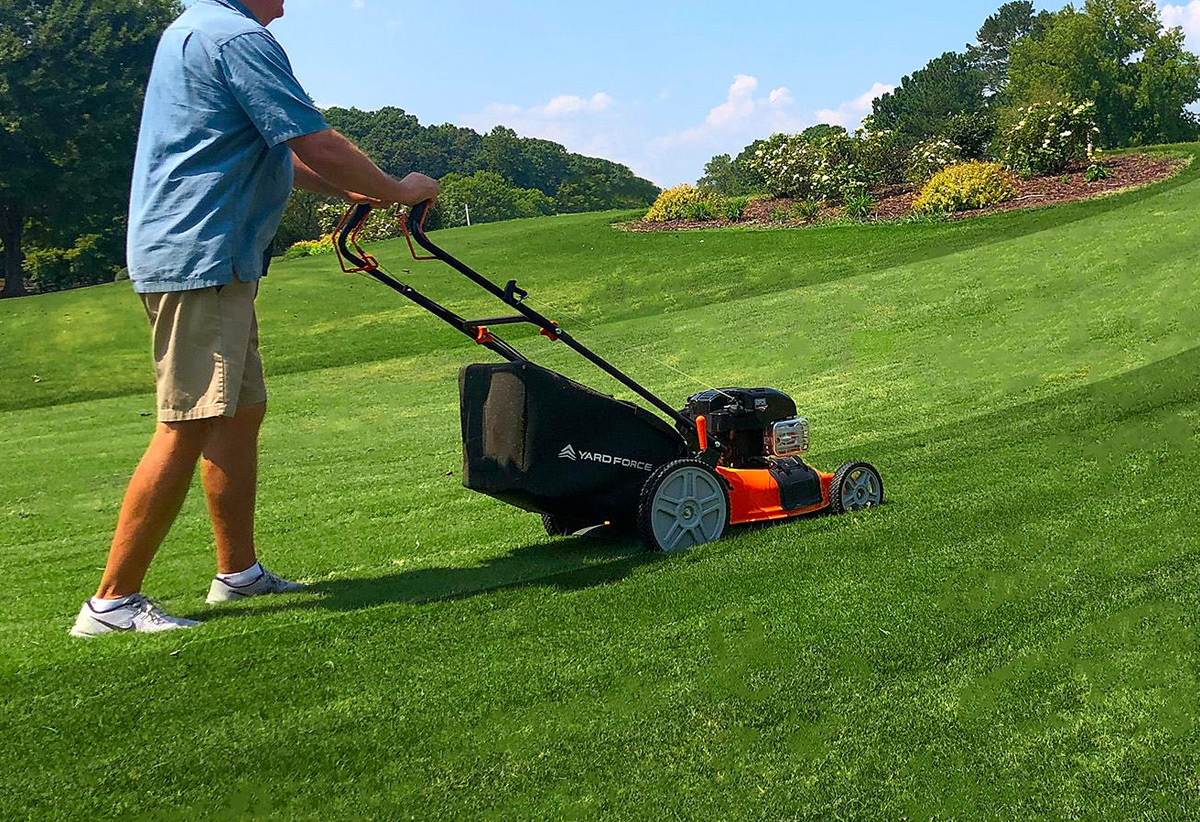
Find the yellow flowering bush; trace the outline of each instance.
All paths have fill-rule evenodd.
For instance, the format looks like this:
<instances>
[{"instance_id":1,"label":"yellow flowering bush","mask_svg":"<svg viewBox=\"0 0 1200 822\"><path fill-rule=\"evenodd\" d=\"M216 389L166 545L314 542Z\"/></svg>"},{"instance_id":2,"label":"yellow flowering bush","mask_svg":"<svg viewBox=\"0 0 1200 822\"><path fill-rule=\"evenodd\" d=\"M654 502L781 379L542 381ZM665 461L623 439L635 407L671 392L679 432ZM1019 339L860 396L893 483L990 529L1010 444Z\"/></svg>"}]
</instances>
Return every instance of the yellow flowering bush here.
<instances>
[{"instance_id":1,"label":"yellow flowering bush","mask_svg":"<svg viewBox=\"0 0 1200 822\"><path fill-rule=\"evenodd\" d=\"M684 219L705 220L714 220L724 212L724 203L722 198L699 190L688 184L683 184L662 192L643 218L647 222L665 222Z\"/></svg>"},{"instance_id":2,"label":"yellow flowering bush","mask_svg":"<svg viewBox=\"0 0 1200 822\"><path fill-rule=\"evenodd\" d=\"M296 259L330 253L334 252L333 236L331 234L316 240L303 240L295 243L287 249L284 255L285 259Z\"/></svg>"},{"instance_id":3,"label":"yellow flowering bush","mask_svg":"<svg viewBox=\"0 0 1200 822\"><path fill-rule=\"evenodd\" d=\"M913 208L915 213L946 213L981 208L1010 200L1016 196L1016 190L1008 173L1000 163L979 161L953 165L935 174L923 188L914 203Z\"/></svg>"}]
</instances>

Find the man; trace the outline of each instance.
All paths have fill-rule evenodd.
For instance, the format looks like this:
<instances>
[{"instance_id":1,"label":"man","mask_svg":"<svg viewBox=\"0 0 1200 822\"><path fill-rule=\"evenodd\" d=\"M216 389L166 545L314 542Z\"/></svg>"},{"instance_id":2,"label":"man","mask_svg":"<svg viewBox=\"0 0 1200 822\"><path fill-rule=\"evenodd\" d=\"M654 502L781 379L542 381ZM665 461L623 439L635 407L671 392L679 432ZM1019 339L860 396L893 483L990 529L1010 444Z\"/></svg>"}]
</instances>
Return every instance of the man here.
<instances>
[{"instance_id":1,"label":"man","mask_svg":"<svg viewBox=\"0 0 1200 822\"><path fill-rule=\"evenodd\" d=\"M254 306L259 278L265 274L270 246L293 186L354 201L412 204L437 197L437 182L416 173L399 180L388 176L328 124L296 80L286 55L265 27L284 13L284 0L197 0L166 30L159 45L147 89L132 185L128 242L129 273L150 320L156 366L158 426L125 494L106 568L97 593L83 605L71 633L90 637L117 631L153 632L195 626L197 622L168 616L140 591L149 565L183 504L198 460L215 537L218 569L207 596L210 603L303 589L261 567L253 538L258 436L266 401Z\"/></svg>"}]
</instances>

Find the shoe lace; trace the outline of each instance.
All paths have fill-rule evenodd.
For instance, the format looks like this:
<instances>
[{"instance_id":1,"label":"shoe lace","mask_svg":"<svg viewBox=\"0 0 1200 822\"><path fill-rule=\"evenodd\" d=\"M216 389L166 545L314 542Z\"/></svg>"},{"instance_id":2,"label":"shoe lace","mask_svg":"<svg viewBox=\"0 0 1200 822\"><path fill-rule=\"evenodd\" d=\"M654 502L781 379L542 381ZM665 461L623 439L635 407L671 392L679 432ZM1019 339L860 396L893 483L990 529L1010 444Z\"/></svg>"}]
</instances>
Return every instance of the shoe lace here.
<instances>
[{"instance_id":1,"label":"shoe lace","mask_svg":"<svg viewBox=\"0 0 1200 822\"><path fill-rule=\"evenodd\" d=\"M128 605L138 612L145 616L153 622L160 624L164 624L168 621L158 602L150 598L143 595L137 595L135 598L129 601Z\"/></svg>"}]
</instances>

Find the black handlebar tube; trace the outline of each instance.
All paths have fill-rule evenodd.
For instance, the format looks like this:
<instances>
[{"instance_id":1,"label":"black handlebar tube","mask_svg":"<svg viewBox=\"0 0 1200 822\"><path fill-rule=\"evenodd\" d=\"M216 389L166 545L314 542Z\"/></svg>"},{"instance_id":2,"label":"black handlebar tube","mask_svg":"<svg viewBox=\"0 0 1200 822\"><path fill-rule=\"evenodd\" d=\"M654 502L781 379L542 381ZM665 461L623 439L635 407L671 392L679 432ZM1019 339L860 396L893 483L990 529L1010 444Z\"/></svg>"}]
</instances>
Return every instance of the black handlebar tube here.
<instances>
[{"instance_id":1,"label":"black handlebar tube","mask_svg":"<svg viewBox=\"0 0 1200 822\"><path fill-rule=\"evenodd\" d=\"M336 238L339 249L342 255L357 267L363 269L371 269L370 262L350 247L348 240L367 218L372 210L372 206L365 203L359 203L353 210L349 218L344 223Z\"/></svg>"},{"instance_id":2,"label":"black handlebar tube","mask_svg":"<svg viewBox=\"0 0 1200 822\"><path fill-rule=\"evenodd\" d=\"M454 312L427 297L408 285L398 280L379 268L377 262L351 244L350 239L372 211L370 204L358 204L342 226L336 238L338 248L343 257L376 280L392 289L503 358L511 362L522 361L526 358L505 342L493 336L481 341L478 336L478 328Z\"/></svg>"},{"instance_id":3,"label":"black handlebar tube","mask_svg":"<svg viewBox=\"0 0 1200 822\"><path fill-rule=\"evenodd\" d=\"M424 231L423 224L430 203L426 201L412 207L407 217L408 232L421 247L441 261L449 265L500 300L519 312L531 323L553 338L559 340L683 427L694 430L696 426L694 422L680 414L677 410L581 343L542 314L526 306L522 301L454 257L430 241ZM453 314L453 321L439 314L454 326L465 321ZM467 336L472 336L472 332L462 327ZM514 352L505 342L500 344ZM518 359L527 359L518 353Z\"/></svg>"}]
</instances>

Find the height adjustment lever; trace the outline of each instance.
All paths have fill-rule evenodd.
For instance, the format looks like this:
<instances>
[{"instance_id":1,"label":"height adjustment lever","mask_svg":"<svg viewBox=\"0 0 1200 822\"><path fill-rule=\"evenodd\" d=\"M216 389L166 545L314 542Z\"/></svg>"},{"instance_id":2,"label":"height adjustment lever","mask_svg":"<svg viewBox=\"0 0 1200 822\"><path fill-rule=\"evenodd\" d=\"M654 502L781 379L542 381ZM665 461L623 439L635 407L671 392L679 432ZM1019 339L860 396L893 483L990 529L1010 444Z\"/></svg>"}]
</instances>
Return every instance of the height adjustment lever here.
<instances>
[{"instance_id":1,"label":"height adjustment lever","mask_svg":"<svg viewBox=\"0 0 1200 822\"><path fill-rule=\"evenodd\" d=\"M528 292L518 286L516 280L510 280L506 285L504 291L505 295L508 300L520 303L528 297Z\"/></svg>"}]
</instances>

